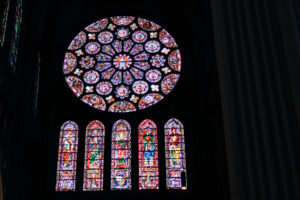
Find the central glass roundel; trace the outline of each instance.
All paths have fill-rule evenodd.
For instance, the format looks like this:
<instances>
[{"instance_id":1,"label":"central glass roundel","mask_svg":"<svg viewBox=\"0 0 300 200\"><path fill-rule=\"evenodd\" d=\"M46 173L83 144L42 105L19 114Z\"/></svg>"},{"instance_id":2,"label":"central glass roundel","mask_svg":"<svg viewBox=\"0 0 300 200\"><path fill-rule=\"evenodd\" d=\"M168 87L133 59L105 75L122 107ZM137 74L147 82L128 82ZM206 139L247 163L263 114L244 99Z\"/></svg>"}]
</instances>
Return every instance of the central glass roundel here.
<instances>
[{"instance_id":1,"label":"central glass roundel","mask_svg":"<svg viewBox=\"0 0 300 200\"><path fill-rule=\"evenodd\" d=\"M123 70L130 68L132 63L132 58L131 60L130 56L124 54L120 54L116 56L113 61L114 66L118 69Z\"/></svg>"},{"instance_id":2,"label":"central glass roundel","mask_svg":"<svg viewBox=\"0 0 300 200\"><path fill-rule=\"evenodd\" d=\"M99 20L86 27L72 40L64 57L63 70L66 82L75 95L85 103L95 108L103 111L125 113L144 109L153 105L160 101L173 90L180 76L181 68L181 57L180 52L174 38L164 29L159 25L146 19L129 16L117 16Z\"/></svg>"}]
</instances>

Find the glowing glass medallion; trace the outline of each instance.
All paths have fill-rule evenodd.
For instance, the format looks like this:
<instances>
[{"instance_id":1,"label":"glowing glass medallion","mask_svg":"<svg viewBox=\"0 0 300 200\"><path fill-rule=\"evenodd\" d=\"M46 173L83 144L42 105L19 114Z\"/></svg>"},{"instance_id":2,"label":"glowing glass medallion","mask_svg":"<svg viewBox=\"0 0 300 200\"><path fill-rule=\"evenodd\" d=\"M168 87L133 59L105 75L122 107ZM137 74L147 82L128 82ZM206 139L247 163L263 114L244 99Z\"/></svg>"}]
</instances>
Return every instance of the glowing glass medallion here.
<instances>
[{"instance_id":1,"label":"glowing glass medallion","mask_svg":"<svg viewBox=\"0 0 300 200\"><path fill-rule=\"evenodd\" d=\"M138 43L142 43L146 41L147 39L147 33L144 31L141 30L134 32L132 36L133 40Z\"/></svg>"},{"instance_id":2,"label":"glowing glass medallion","mask_svg":"<svg viewBox=\"0 0 300 200\"><path fill-rule=\"evenodd\" d=\"M101 32L98 36L98 41L99 39L100 43L106 44L110 43L113 39L113 34L111 32L107 31L103 32Z\"/></svg>"},{"instance_id":3,"label":"glowing glass medallion","mask_svg":"<svg viewBox=\"0 0 300 200\"><path fill-rule=\"evenodd\" d=\"M133 85L133 91L137 94L144 94L148 91L149 87L147 83L147 82L140 80L142 81L136 81Z\"/></svg>"},{"instance_id":4,"label":"glowing glass medallion","mask_svg":"<svg viewBox=\"0 0 300 200\"><path fill-rule=\"evenodd\" d=\"M99 80L99 73L97 71L93 70L89 71L87 71L84 75L84 81L88 84L94 84L98 82Z\"/></svg>"},{"instance_id":5,"label":"glowing glass medallion","mask_svg":"<svg viewBox=\"0 0 300 200\"><path fill-rule=\"evenodd\" d=\"M90 54L95 54L99 52L100 50L100 44L96 42L92 42L88 43L85 47L85 51Z\"/></svg>"},{"instance_id":6,"label":"glowing glass medallion","mask_svg":"<svg viewBox=\"0 0 300 200\"><path fill-rule=\"evenodd\" d=\"M97 85L96 90L99 95L107 95L111 93L112 91L112 87L113 87L111 83L107 81L102 81L104 82L101 82Z\"/></svg>"},{"instance_id":7,"label":"glowing glass medallion","mask_svg":"<svg viewBox=\"0 0 300 200\"><path fill-rule=\"evenodd\" d=\"M149 41L145 44L145 48L147 52L152 53L157 53L160 49L160 43L157 41L152 40L154 41Z\"/></svg>"},{"instance_id":8,"label":"glowing glass medallion","mask_svg":"<svg viewBox=\"0 0 300 200\"><path fill-rule=\"evenodd\" d=\"M113 62L114 66L118 69L124 70L129 68L131 66L132 62L132 60L128 55L124 54L119 54L121 55L117 55L114 59Z\"/></svg>"},{"instance_id":9,"label":"glowing glass medallion","mask_svg":"<svg viewBox=\"0 0 300 200\"><path fill-rule=\"evenodd\" d=\"M180 50L175 40L168 31L164 29L159 25L146 19L130 16L116 16L107 18L101 19L89 25L77 34L68 47L64 57L63 67L63 71L67 84L73 92L80 100L94 108L103 111L123 113L141 110L156 104L172 91L176 85L180 76L182 63Z\"/></svg>"}]
</instances>

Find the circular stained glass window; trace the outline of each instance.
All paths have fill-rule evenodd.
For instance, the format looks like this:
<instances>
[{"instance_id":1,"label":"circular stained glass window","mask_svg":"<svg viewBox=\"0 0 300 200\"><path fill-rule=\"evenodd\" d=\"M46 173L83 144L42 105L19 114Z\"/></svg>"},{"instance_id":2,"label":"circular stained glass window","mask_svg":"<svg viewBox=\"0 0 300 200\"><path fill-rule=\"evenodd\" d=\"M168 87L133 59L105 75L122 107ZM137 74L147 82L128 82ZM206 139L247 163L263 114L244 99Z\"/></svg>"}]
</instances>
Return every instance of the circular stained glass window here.
<instances>
[{"instance_id":1,"label":"circular stained glass window","mask_svg":"<svg viewBox=\"0 0 300 200\"><path fill-rule=\"evenodd\" d=\"M73 93L85 103L99 110L111 112L132 112L144 109L157 103L170 93L175 86L179 78L181 70L181 56L177 44L174 39L167 30L163 29L160 25L146 19L129 16L116 16L118 17L105 18L95 22L86 27L72 40L64 57L63 70L66 81Z\"/></svg>"}]
</instances>

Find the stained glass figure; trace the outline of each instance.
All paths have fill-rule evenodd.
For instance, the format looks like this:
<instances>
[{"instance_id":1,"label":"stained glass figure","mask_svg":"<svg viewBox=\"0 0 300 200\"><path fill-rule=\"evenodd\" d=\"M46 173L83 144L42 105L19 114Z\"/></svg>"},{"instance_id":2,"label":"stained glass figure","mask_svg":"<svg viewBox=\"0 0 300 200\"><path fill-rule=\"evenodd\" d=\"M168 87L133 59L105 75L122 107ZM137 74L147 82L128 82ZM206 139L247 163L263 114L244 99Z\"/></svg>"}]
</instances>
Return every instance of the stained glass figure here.
<instances>
[{"instance_id":1,"label":"stained glass figure","mask_svg":"<svg viewBox=\"0 0 300 200\"><path fill-rule=\"evenodd\" d=\"M99 121L95 120L88 124L87 128L86 128L85 151L84 177L83 190L86 191L96 191L103 190L103 184L104 162L104 146L105 132L105 128L103 124Z\"/></svg>"},{"instance_id":2,"label":"stained glass figure","mask_svg":"<svg viewBox=\"0 0 300 200\"><path fill-rule=\"evenodd\" d=\"M11 48L9 54L9 62L13 72L14 70L15 72L17 60L18 55L19 39L20 31L22 20L22 0L17 0L16 3L15 19L11 43Z\"/></svg>"},{"instance_id":3,"label":"stained glass figure","mask_svg":"<svg viewBox=\"0 0 300 200\"><path fill-rule=\"evenodd\" d=\"M159 189L159 179L158 156L158 151L157 132L157 128L154 122L148 119L146 119L140 123L138 130L138 140L139 144L138 148L139 154L139 189Z\"/></svg>"},{"instance_id":4,"label":"stained glass figure","mask_svg":"<svg viewBox=\"0 0 300 200\"><path fill-rule=\"evenodd\" d=\"M121 119L114 123L112 130L112 152L111 157L112 161L111 166L111 190L131 190L131 127L127 121Z\"/></svg>"},{"instance_id":5,"label":"stained glass figure","mask_svg":"<svg viewBox=\"0 0 300 200\"><path fill-rule=\"evenodd\" d=\"M57 191L75 191L76 175L76 163L77 159L78 139L78 127L76 123L72 121L66 121L61 127L59 141L59 149L57 167L56 190Z\"/></svg>"},{"instance_id":6,"label":"stained glass figure","mask_svg":"<svg viewBox=\"0 0 300 200\"><path fill-rule=\"evenodd\" d=\"M168 189L186 189L187 187L186 182L187 184L186 177L186 160L185 151L184 132L184 128L182 123L178 119L172 118L166 122L165 127L165 144L166 166L166 185Z\"/></svg>"},{"instance_id":7,"label":"stained glass figure","mask_svg":"<svg viewBox=\"0 0 300 200\"><path fill-rule=\"evenodd\" d=\"M10 0L7 0L5 1L4 10L1 17L2 21L1 19L0 32L0 43L2 47L4 44L5 36L6 32L7 22L9 10L10 4Z\"/></svg>"},{"instance_id":8,"label":"stained glass figure","mask_svg":"<svg viewBox=\"0 0 300 200\"><path fill-rule=\"evenodd\" d=\"M91 24L78 33L70 43L64 57L63 70L65 79L73 93L85 103L95 108L103 111L125 113L144 109L156 104L172 91L179 80L182 64L180 51L177 44L171 34L164 29L159 25L146 19L129 16L116 16L113 17L101 19ZM88 99L91 97L95 99L94 103Z\"/></svg>"}]
</instances>

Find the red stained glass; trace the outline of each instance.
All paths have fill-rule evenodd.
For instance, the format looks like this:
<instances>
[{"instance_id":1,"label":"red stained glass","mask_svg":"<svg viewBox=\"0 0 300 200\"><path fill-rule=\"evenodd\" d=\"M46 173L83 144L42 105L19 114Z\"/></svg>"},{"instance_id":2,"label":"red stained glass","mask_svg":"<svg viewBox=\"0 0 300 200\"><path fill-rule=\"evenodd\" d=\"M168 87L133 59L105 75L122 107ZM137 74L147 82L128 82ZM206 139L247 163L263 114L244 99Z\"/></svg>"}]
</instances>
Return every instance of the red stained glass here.
<instances>
[{"instance_id":1,"label":"red stained glass","mask_svg":"<svg viewBox=\"0 0 300 200\"><path fill-rule=\"evenodd\" d=\"M76 175L76 163L77 159L78 139L78 127L76 123L72 121L66 121L61 127L59 143L59 150L57 168L56 191L75 191Z\"/></svg>"},{"instance_id":2,"label":"red stained glass","mask_svg":"<svg viewBox=\"0 0 300 200\"><path fill-rule=\"evenodd\" d=\"M105 127L100 121L94 120L87 127L86 131L85 152L85 158L84 177L83 190L86 191L96 191L103 190L103 184L104 162L104 147L105 131Z\"/></svg>"},{"instance_id":3,"label":"red stained glass","mask_svg":"<svg viewBox=\"0 0 300 200\"><path fill-rule=\"evenodd\" d=\"M113 125L112 134L112 152L111 159L112 157L111 170L111 189L114 190L118 190L131 189L131 128L128 122L124 120L119 120Z\"/></svg>"},{"instance_id":4,"label":"red stained glass","mask_svg":"<svg viewBox=\"0 0 300 200\"><path fill-rule=\"evenodd\" d=\"M159 189L159 178L158 157L157 133L157 128L154 122L148 119L146 119L140 123L138 130L139 136L139 189Z\"/></svg>"},{"instance_id":5,"label":"red stained glass","mask_svg":"<svg viewBox=\"0 0 300 200\"><path fill-rule=\"evenodd\" d=\"M179 120L172 118L165 125L165 144L166 166L166 184L168 189L180 189L187 187L186 182L186 164L184 136L184 129L183 125Z\"/></svg>"}]
</instances>

